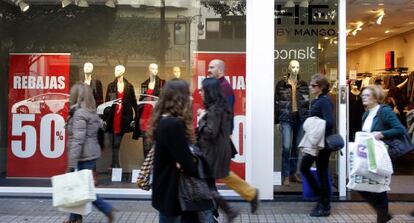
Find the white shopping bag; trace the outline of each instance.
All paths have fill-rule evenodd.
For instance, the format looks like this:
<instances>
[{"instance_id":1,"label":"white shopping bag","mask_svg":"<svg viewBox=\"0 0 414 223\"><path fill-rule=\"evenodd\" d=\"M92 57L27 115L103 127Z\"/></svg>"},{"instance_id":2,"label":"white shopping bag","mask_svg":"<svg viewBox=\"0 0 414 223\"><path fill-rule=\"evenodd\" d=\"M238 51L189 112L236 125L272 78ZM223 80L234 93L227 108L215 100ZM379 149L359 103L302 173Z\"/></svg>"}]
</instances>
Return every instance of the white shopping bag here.
<instances>
[{"instance_id":1,"label":"white shopping bag","mask_svg":"<svg viewBox=\"0 0 414 223\"><path fill-rule=\"evenodd\" d=\"M53 203L53 207L73 207L81 205L96 200L96 195L93 178L92 171L85 169L86 170L77 171L55 176L52 177Z\"/></svg>"},{"instance_id":2,"label":"white shopping bag","mask_svg":"<svg viewBox=\"0 0 414 223\"><path fill-rule=\"evenodd\" d=\"M368 147L368 170L371 172L381 176L391 176L393 173L393 169L392 162L387 149L384 142L378 140L374 140L374 144L375 146L374 148Z\"/></svg>"},{"instance_id":3,"label":"white shopping bag","mask_svg":"<svg viewBox=\"0 0 414 223\"><path fill-rule=\"evenodd\" d=\"M350 173L348 177L349 181L346 187L353 190L361 191L365 191L378 193L390 190L391 176L380 176L374 173L369 172L366 174L371 176L364 176L356 174L353 174L355 166L355 162L358 152L357 143L349 143L348 146L349 152L348 156L349 164L348 163L349 169L349 173Z\"/></svg>"},{"instance_id":4,"label":"white shopping bag","mask_svg":"<svg viewBox=\"0 0 414 223\"><path fill-rule=\"evenodd\" d=\"M82 215L88 215L91 211L92 213L92 203L90 202L77 206L71 207L65 207L67 208L62 207L58 208L58 210L64 212L77 214Z\"/></svg>"}]
</instances>

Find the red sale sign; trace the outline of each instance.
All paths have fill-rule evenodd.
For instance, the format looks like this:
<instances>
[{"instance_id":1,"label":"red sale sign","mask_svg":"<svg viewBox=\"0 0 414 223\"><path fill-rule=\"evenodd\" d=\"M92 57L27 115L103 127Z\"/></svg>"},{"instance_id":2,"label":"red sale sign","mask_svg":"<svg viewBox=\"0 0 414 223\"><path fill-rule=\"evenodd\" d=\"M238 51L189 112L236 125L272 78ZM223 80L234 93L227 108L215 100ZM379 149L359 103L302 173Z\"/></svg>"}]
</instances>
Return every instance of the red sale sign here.
<instances>
[{"instance_id":1,"label":"red sale sign","mask_svg":"<svg viewBox=\"0 0 414 223\"><path fill-rule=\"evenodd\" d=\"M237 156L232 160L231 169L241 177L245 179L245 102L245 95L246 85L245 81L246 65L245 52L238 53L228 52L196 52L194 55L194 75L192 80L193 92L193 117L197 117L197 109L204 107L202 101L199 91L203 79L207 77L208 71L208 65L211 60L218 59L223 60L225 64L225 77L232 87L235 95L234 116L234 128L232 136L232 139L238 152Z\"/></svg>"},{"instance_id":2,"label":"red sale sign","mask_svg":"<svg viewBox=\"0 0 414 223\"><path fill-rule=\"evenodd\" d=\"M8 146L7 169L7 177L48 177L65 172L67 166L65 120L68 113L69 103L69 76L70 54L10 54L9 85L8 124Z\"/></svg>"}]
</instances>

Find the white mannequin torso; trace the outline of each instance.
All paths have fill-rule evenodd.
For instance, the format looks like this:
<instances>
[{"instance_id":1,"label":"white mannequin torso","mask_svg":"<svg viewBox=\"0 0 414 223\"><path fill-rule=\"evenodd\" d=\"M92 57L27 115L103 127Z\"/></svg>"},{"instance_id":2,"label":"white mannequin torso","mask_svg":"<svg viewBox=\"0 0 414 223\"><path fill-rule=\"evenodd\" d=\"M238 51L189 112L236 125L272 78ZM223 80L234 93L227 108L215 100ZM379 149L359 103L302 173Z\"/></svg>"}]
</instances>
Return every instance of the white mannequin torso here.
<instances>
[{"instance_id":1,"label":"white mannequin torso","mask_svg":"<svg viewBox=\"0 0 414 223\"><path fill-rule=\"evenodd\" d=\"M92 77L91 76L93 75L89 74L86 74L85 72L85 76L84 83L88 84L86 85L91 85L91 81Z\"/></svg>"},{"instance_id":2,"label":"white mannequin torso","mask_svg":"<svg viewBox=\"0 0 414 223\"><path fill-rule=\"evenodd\" d=\"M118 78L117 85L117 91L120 93L124 92L124 85L125 87L124 83L123 78L122 76Z\"/></svg>"}]
</instances>

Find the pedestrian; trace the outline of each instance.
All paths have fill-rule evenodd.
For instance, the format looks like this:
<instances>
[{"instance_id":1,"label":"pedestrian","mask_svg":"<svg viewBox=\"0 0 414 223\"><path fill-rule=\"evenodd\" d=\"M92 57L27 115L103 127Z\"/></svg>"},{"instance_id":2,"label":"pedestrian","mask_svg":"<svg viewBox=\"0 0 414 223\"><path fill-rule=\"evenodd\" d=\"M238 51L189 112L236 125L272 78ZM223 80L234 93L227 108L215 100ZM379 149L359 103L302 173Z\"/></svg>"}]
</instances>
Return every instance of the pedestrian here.
<instances>
[{"instance_id":1,"label":"pedestrian","mask_svg":"<svg viewBox=\"0 0 414 223\"><path fill-rule=\"evenodd\" d=\"M180 174L181 170L185 174L190 176L197 177L197 167L192 154L189 148L189 143L195 143L195 138L192 123L192 111L189 86L184 80L174 79L167 82L161 91L159 99L153 111L150 123L148 134L150 141L155 143L152 190L152 206L159 211L159 223L197 222L197 220L192 221L187 219L194 213L189 213L183 212L180 206L178 184Z\"/></svg>"},{"instance_id":2,"label":"pedestrian","mask_svg":"<svg viewBox=\"0 0 414 223\"><path fill-rule=\"evenodd\" d=\"M198 145L203 153L209 166L211 182L211 187L213 188L215 200L218 205L225 213L229 222L231 222L238 216L239 211L229 205L219 194L215 185L215 180L224 178L229 176L232 151L230 145L230 140L232 116L231 110L226 101L218 80L214 78L207 78L202 81L202 87L200 91L203 101L205 109L201 111L198 118L197 139Z\"/></svg>"},{"instance_id":3,"label":"pedestrian","mask_svg":"<svg viewBox=\"0 0 414 223\"><path fill-rule=\"evenodd\" d=\"M330 194L328 170L329 168L329 160L331 152L329 149L326 149L327 144L323 142L323 147L321 148L308 150L307 148L302 148L303 155L300 167L301 172L309 184L311 188L319 197L316 207L311 211L310 216L315 217L325 217L330 215ZM325 126L324 137L331 135L334 126L333 109L333 103L328 95L330 83L325 76L321 74L316 74L311 77L311 79L309 87L310 91L316 98L311 101L310 114L309 118L317 117L325 121ZM320 183L318 183L311 173L310 169L314 162L316 163L317 173ZM306 135L313 131L308 131L303 138L305 139ZM305 140L302 140L300 146L301 148Z\"/></svg>"},{"instance_id":4,"label":"pedestrian","mask_svg":"<svg viewBox=\"0 0 414 223\"><path fill-rule=\"evenodd\" d=\"M366 111L363 115L362 120L362 131L367 132L371 132L377 140L388 139L402 136L406 130L399 120L397 116L389 106L382 104L384 102L385 96L383 89L379 86L372 85L364 87L361 94L362 102L366 109ZM361 191L360 193L363 198L367 200L370 205L374 208L377 213L377 223L384 223L392 219L392 217L389 212L388 207L388 199L387 192L376 193L372 192Z\"/></svg>"},{"instance_id":5,"label":"pedestrian","mask_svg":"<svg viewBox=\"0 0 414 223\"><path fill-rule=\"evenodd\" d=\"M259 190L251 186L232 171L229 171L228 176L221 179L226 185L238 193L242 198L250 203L251 213L256 213L259 205ZM234 125L233 122L233 115L234 111L235 97L234 92L228 81L224 78L225 72L225 64L223 60L215 59L210 62L208 68L208 73L209 77L215 77L219 82L221 90L223 93L229 107L230 107L232 116L231 125L231 129L229 137L231 137L233 130Z\"/></svg>"},{"instance_id":6,"label":"pedestrian","mask_svg":"<svg viewBox=\"0 0 414 223\"><path fill-rule=\"evenodd\" d=\"M70 108L67 124L68 137L69 159L68 169L72 172L75 168L79 170L86 169L93 170L96 165L96 161L101 155L101 150L100 145L98 142L98 131L102 126L102 122L97 114L95 100L91 88L83 83L76 83L71 89L69 98ZM97 195L97 199L91 203L106 216L109 222L113 222L114 218L114 208L108 203L104 201L101 197ZM69 219L64 223L82 223L82 215L74 214L70 214Z\"/></svg>"}]
</instances>

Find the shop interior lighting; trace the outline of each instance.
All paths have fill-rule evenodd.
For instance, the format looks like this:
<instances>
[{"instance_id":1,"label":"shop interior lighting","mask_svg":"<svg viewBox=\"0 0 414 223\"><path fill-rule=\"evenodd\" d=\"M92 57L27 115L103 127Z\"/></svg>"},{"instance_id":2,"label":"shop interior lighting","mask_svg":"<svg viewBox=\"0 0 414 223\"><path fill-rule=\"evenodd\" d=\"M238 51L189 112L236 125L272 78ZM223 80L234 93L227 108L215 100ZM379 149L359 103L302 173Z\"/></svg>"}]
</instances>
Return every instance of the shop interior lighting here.
<instances>
[{"instance_id":1,"label":"shop interior lighting","mask_svg":"<svg viewBox=\"0 0 414 223\"><path fill-rule=\"evenodd\" d=\"M308 8L309 6L309 0L305 0L301 1L301 2L299 6L303 8Z\"/></svg>"},{"instance_id":2,"label":"shop interior lighting","mask_svg":"<svg viewBox=\"0 0 414 223\"><path fill-rule=\"evenodd\" d=\"M62 8L64 8L71 4L72 4L72 0L62 0L61 2L62 4Z\"/></svg>"},{"instance_id":3,"label":"shop interior lighting","mask_svg":"<svg viewBox=\"0 0 414 223\"><path fill-rule=\"evenodd\" d=\"M383 12L382 10L379 14L379 16L376 21L376 24L380 25L382 22L383 18L385 14L384 10Z\"/></svg>"},{"instance_id":4,"label":"shop interior lighting","mask_svg":"<svg viewBox=\"0 0 414 223\"><path fill-rule=\"evenodd\" d=\"M291 8L295 7L295 4L293 0L289 0L285 3L284 7L287 8Z\"/></svg>"},{"instance_id":5,"label":"shop interior lighting","mask_svg":"<svg viewBox=\"0 0 414 223\"><path fill-rule=\"evenodd\" d=\"M391 30L385 30L385 34L388 34L390 31Z\"/></svg>"},{"instance_id":6,"label":"shop interior lighting","mask_svg":"<svg viewBox=\"0 0 414 223\"><path fill-rule=\"evenodd\" d=\"M105 6L112 8L115 8L116 6L116 1L114 0L108 0L105 2Z\"/></svg>"},{"instance_id":7,"label":"shop interior lighting","mask_svg":"<svg viewBox=\"0 0 414 223\"><path fill-rule=\"evenodd\" d=\"M28 11L30 7L28 3L27 3L22 0L18 0L14 2L16 3L15 4L20 7L21 11L24 12Z\"/></svg>"},{"instance_id":8,"label":"shop interior lighting","mask_svg":"<svg viewBox=\"0 0 414 223\"><path fill-rule=\"evenodd\" d=\"M82 7L89 7L89 5L87 1L85 0L76 0L75 3L77 6Z\"/></svg>"}]
</instances>

